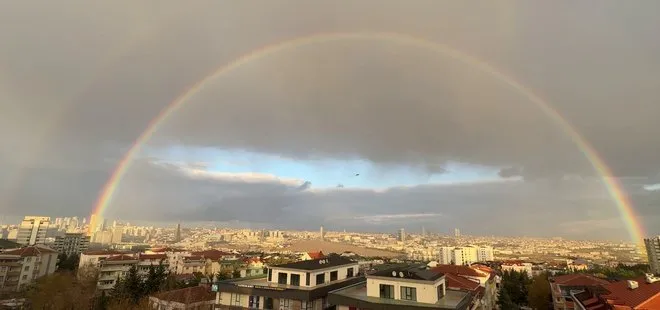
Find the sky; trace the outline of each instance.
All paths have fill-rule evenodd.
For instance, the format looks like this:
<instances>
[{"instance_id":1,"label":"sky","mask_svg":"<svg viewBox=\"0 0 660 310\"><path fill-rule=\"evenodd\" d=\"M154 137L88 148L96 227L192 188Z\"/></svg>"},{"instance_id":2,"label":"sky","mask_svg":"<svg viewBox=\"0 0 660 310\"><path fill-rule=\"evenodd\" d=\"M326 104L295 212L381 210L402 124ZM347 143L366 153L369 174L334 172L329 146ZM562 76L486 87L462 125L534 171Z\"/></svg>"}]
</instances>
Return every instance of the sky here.
<instances>
[{"instance_id":1,"label":"sky","mask_svg":"<svg viewBox=\"0 0 660 310\"><path fill-rule=\"evenodd\" d=\"M601 178L567 133L528 97L474 63L459 61L426 45L366 35L370 33L395 33L441 44L488 65L542 98L594 148L625 190L647 235L660 234L660 121L660 40L656 39L660 24L656 16L660 3L611 1L496 1L276 1L116 1L92 4L81 0L65 0L54 2L13 1L0 3L0 171L0 216L14 219L28 214L52 216L88 216L119 163L161 111L218 69L242 59L240 66L205 82L140 145L108 206L105 217L149 222L212 221L276 228L377 231L392 232L399 228L448 233L459 227L464 234L548 236L629 240L627 228ZM268 54L258 53L277 43L329 33L363 33L360 38L328 40L289 46Z\"/></svg>"}]
</instances>

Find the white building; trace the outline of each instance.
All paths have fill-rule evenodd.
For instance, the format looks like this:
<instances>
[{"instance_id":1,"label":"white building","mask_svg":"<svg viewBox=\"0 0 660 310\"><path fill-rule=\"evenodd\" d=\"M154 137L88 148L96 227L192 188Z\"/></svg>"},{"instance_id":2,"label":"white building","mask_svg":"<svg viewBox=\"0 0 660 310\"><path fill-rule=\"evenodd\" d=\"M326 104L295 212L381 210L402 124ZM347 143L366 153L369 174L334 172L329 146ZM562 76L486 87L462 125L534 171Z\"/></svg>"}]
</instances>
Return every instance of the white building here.
<instances>
[{"instance_id":1,"label":"white building","mask_svg":"<svg viewBox=\"0 0 660 310\"><path fill-rule=\"evenodd\" d=\"M478 262L494 261L494 252L492 247L488 246L482 246L478 248L477 258Z\"/></svg>"},{"instance_id":2,"label":"white building","mask_svg":"<svg viewBox=\"0 0 660 310\"><path fill-rule=\"evenodd\" d=\"M47 231L50 224L50 217L34 216L26 216L20 224L16 240L16 242L23 245L27 245L44 244L46 240L47 235Z\"/></svg>"},{"instance_id":3,"label":"white building","mask_svg":"<svg viewBox=\"0 0 660 310\"><path fill-rule=\"evenodd\" d=\"M118 280L126 276L127 272L132 266L136 266L139 260L137 256L122 254L108 257L100 262L98 281L97 288L101 290L108 290L114 288Z\"/></svg>"},{"instance_id":4,"label":"white building","mask_svg":"<svg viewBox=\"0 0 660 310\"><path fill-rule=\"evenodd\" d=\"M488 246L476 247L478 246L466 246L464 247L440 247L438 250L438 262L441 264L468 265L478 262L491 261L494 259L493 248Z\"/></svg>"},{"instance_id":5,"label":"white building","mask_svg":"<svg viewBox=\"0 0 660 310\"><path fill-rule=\"evenodd\" d=\"M363 280L357 276L358 270L358 263L343 257L333 257L313 260L309 260L274 266L268 269L268 273L266 277L241 280L223 281L219 282L214 285L218 292L220 305L227 307L237 307L263 309L310 309L319 310L328 308L327 294L331 291L343 287L355 284Z\"/></svg>"},{"instance_id":6,"label":"white building","mask_svg":"<svg viewBox=\"0 0 660 310\"><path fill-rule=\"evenodd\" d=\"M2 252L2 255L11 256L19 256L20 270L17 286L19 290L30 284L38 278L54 273L56 269L57 259L58 252L44 246L30 246Z\"/></svg>"},{"instance_id":7,"label":"white building","mask_svg":"<svg viewBox=\"0 0 660 310\"><path fill-rule=\"evenodd\" d=\"M89 245L90 237L85 235L81 233L67 233L63 236L59 236L55 238L54 249L59 252L67 255L71 255L75 254L78 255L87 250Z\"/></svg>"},{"instance_id":8,"label":"white building","mask_svg":"<svg viewBox=\"0 0 660 310\"><path fill-rule=\"evenodd\" d=\"M471 304L473 296L467 292L446 289L445 277L443 273L436 272L415 266L398 266L366 275L366 281L331 292L328 297L329 304L337 305L337 309L344 310L357 309L465 309Z\"/></svg>"},{"instance_id":9,"label":"white building","mask_svg":"<svg viewBox=\"0 0 660 310\"><path fill-rule=\"evenodd\" d=\"M529 277L533 277L532 265L533 264L521 261L506 261L502 263L501 267L502 271L510 271L523 272L527 273Z\"/></svg>"}]
</instances>

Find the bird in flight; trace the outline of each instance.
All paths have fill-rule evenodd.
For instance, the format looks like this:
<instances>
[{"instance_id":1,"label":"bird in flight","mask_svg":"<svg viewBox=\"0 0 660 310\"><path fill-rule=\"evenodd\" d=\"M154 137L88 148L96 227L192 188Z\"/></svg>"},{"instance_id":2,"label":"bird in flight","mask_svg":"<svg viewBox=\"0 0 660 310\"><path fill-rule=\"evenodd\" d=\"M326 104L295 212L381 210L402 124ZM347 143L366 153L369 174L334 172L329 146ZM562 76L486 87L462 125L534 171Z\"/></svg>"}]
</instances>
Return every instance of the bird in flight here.
<instances>
[{"instance_id":1,"label":"bird in flight","mask_svg":"<svg viewBox=\"0 0 660 310\"><path fill-rule=\"evenodd\" d=\"M355 176L359 176L361 174L357 173L356 172Z\"/></svg>"}]
</instances>

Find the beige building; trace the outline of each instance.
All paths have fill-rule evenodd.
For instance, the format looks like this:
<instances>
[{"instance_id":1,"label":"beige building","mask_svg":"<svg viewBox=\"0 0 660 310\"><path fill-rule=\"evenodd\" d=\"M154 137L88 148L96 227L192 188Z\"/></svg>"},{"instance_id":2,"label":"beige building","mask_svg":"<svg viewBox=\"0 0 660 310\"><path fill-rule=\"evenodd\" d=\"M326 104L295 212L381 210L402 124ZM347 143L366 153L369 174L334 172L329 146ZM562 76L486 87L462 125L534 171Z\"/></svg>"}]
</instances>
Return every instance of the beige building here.
<instances>
[{"instance_id":1,"label":"beige building","mask_svg":"<svg viewBox=\"0 0 660 310\"><path fill-rule=\"evenodd\" d=\"M649 265L651 270L654 274L659 275L660 273L660 236L650 238L644 240L648 257Z\"/></svg>"},{"instance_id":2,"label":"beige building","mask_svg":"<svg viewBox=\"0 0 660 310\"><path fill-rule=\"evenodd\" d=\"M79 255L87 250L89 245L90 237L85 235L81 233L67 233L63 236L56 237L55 241L54 248L57 252L62 253L68 255Z\"/></svg>"},{"instance_id":3,"label":"beige building","mask_svg":"<svg viewBox=\"0 0 660 310\"><path fill-rule=\"evenodd\" d=\"M22 259L20 255L12 254L8 254L0 253L0 292L13 292L18 291L19 287L19 279L21 278L22 266Z\"/></svg>"},{"instance_id":4,"label":"beige building","mask_svg":"<svg viewBox=\"0 0 660 310\"><path fill-rule=\"evenodd\" d=\"M50 224L50 217L34 216L25 216L19 227L18 233L16 238L16 242L20 244L25 245L45 244L46 239L47 235L47 231Z\"/></svg>"},{"instance_id":5,"label":"beige building","mask_svg":"<svg viewBox=\"0 0 660 310\"><path fill-rule=\"evenodd\" d=\"M129 269L137 264L138 260L137 256L123 254L108 257L104 260L100 261L99 273L97 285L97 288L101 290L108 290L114 288L118 280L126 276Z\"/></svg>"}]
</instances>

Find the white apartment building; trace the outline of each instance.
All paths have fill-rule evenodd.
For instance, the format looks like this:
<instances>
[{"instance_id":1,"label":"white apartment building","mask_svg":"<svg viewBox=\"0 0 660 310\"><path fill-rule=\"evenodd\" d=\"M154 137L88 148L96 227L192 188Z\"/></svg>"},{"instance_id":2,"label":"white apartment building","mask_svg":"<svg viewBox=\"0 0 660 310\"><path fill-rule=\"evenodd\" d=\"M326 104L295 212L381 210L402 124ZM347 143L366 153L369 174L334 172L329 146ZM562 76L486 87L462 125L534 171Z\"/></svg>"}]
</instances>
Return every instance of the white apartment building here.
<instances>
[{"instance_id":1,"label":"white apartment building","mask_svg":"<svg viewBox=\"0 0 660 310\"><path fill-rule=\"evenodd\" d=\"M491 261L494 259L493 248L489 246L483 246L479 247L475 246L466 246L464 247L440 247L438 250L438 260L439 264L448 265L448 264L461 265L469 265L478 262Z\"/></svg>"},{"instance_id":2,"label":"white apartment building","mask_svg":"<svg viewBox=\"0 0 660 310\"><path fill-rule=\"evenodd\" d=\"M114 288L118 280L126 276L129 269L133 266L137 265L138 261L138 257L133 255L127 255L123 254L108 257L100 262L98 281L97 284L97 288L101 290L108 290Z\"/></svg>"},{"instance_id":3,"label":"white apartment building","mask_svg":"<svg viewBox=\"0 0 660 310\"><path fill-rule=\"evenodd\" d=\"M527 273L529 277L533 277L532 265L533 264L521 261L506 261L502 263L501 267L502 271L510 271L523 272Z\"/></svg>"},{"instance_id":4,"label":"white apartment building","mask_svg":"<svg viewBox=\"0 0 660 310\"><path fill-rule=\"evenodd\" d=\"M468 292L446 289L445 274L424 269L423 267L402 265L390 268L366 275L366 280L355 285L345 287L331 292L328 297L329 303L336 305L338 310L361 309L466 309L472 303L472 296Z\"/></svg>"},{"instance_id":5,"label":"white apartment building","mask_svg":"<svg viewBox=\"0 0 660 310\"><path fill-rule=\"evenodd\" d=\"M240 307L254 309L295 309L318 310L325 309L330 306L327 300L328 292L363 281L363 278L358 277L358 263L343 257L334 257L302 261L270 267L266 277L225 281L214 284L214 290L218 292L220 305L227 307Z\"/></svg>"},{"instance_id":6,"label":"white apartment building","mask_svg":"<svg viewBox=\"0 0 660 310\"><path fill-rule=\"evenodd\" d=\"M12 272L6 276L6 280L10 281L10 285L17 284L17 290L19 290L30 284L38 278L54 273L56 269L57 259L58 252L44 246L29 246L23 248L8 250L1 253L5 260L10 263L6 272ZM20 273L16 280L16 263L20 263ZM10 262L17 256L21 258L18 261ZM17 280L17 283L13 282Z\"/></svg>"},{"instance_id":7,"label":"white apartment building","mask_svg":"<svg viewBox=\"0 0 660 310\"><path fill-rule=\"evenodd\" d=\"M25 216L19 227L18 233L16 238L16 242L20 244L25 245L45 244L46 239L47 235L47 231L50 224L50 217L34 216Z\"/></svg>"}]
</instances>

